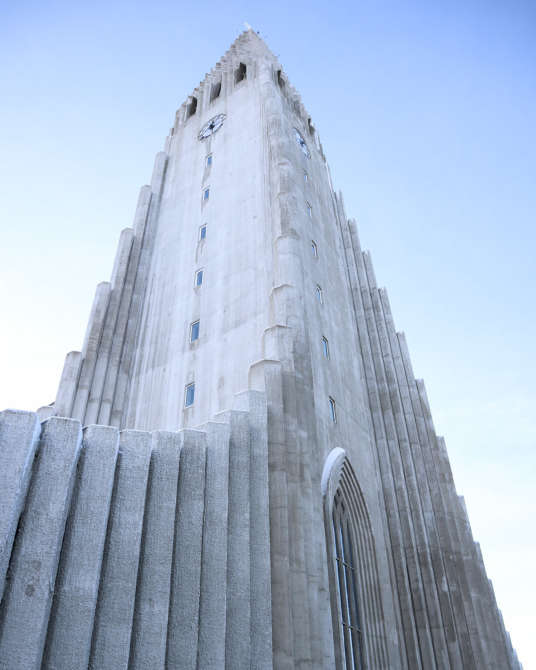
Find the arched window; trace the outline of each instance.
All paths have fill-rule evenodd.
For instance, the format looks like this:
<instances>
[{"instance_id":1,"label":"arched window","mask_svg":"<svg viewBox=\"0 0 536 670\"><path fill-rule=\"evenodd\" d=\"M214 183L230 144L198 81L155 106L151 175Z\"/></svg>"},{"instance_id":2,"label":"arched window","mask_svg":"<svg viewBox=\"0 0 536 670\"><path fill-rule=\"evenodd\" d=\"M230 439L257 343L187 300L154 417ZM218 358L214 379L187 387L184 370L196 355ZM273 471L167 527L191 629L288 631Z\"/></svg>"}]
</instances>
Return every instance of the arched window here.
<instances>
[{"instance_id":1,"label":"arched window","mask_svg":"<svg viewBox=\"0 0 536 670\"><path fill-rule=\"evenodd\" d=\"M376 563L374 543L370 521L363 496L353 469L344 450L337 447L330 452L324 466L321 485L323 497L327 555L336 670L370 670L389 667L383 611L381 603L380 583Z\"/></svg>"},{"instance_id":2,"label":"arched window","mask_svg":"<svg viewBox=\"0 0 536 670\"><path fill-rule=\"evenodd\" d=\"M358 599L357 574L356 570L357 558L354 552L355 542L351 519L340 489L338 489L335 495L332 513L333 535L333 558L335 562L335 573L339 602L338 612L340 616L340 623L342 627L345 656L345 668L359 670L364 669L363 656L363 645L360 610Z\"/></svg>"}]
</instances>

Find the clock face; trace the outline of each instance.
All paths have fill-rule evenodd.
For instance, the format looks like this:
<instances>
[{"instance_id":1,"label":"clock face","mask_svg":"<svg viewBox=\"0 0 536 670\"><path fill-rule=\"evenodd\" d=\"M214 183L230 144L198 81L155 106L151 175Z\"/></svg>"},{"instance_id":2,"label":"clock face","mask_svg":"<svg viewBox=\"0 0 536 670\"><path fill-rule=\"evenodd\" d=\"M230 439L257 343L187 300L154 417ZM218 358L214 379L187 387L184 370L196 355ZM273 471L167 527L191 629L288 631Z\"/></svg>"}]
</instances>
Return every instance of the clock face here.
<instances>
[{"instance_id":1,"label":"clock face","mask_svg":"<svg viewBox=\"0 0 536 670\"><path fill-rule=\"evenodd\" d=\"M301 134L295 127L294 129L296 142L297 142L305 156L310 159L310 153L306 143Z\"/></svg>"},{"instance_id":2,"label":"clock face","mask_svg":"<svg viewBox=\"0 0 536 670\"><path fill-rule=\"evenodd\" d=\"M219 114L211 119L204 125L199 133L198 138L200 140L202 140L217 132L222 125L225 119L225 114Z\"/></svg>"}]
</instances>

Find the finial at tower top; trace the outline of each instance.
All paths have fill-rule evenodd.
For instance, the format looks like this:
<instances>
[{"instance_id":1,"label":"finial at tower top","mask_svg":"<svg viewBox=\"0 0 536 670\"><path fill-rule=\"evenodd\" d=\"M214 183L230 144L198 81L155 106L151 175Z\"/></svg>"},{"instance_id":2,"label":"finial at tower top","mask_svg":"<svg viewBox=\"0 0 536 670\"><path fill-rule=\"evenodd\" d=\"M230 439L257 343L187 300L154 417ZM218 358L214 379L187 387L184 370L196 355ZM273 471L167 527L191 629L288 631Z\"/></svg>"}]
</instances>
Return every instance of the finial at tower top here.
<instances>
[{"instance_id":1,"label":"finial at tower top","mask_svg":"<svg viewBox=\"0 0 536 670\"><path fill-rule=\"evenodd\" d=\"M253 29L249 23L245 21L244 20L244 25L246 30L253 30Z\"/></svg>"}]
</instances>

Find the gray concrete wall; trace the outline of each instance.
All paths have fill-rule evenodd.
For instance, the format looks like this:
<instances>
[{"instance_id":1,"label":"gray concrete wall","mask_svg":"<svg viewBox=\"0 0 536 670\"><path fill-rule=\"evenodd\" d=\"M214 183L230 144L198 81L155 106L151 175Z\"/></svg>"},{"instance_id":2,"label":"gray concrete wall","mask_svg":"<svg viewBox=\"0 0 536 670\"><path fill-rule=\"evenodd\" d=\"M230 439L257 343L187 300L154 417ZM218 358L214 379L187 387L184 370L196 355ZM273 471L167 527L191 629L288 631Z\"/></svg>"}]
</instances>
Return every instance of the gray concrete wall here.
<instances>
[{"instance_id":1,"label":"gray concrete wall","mask_svg":"<svg viewBox=\"0 0 536 670\"><path fill-rule=\"evenodd\" d=\"M106 552L92 566L111 576L107 593L118 587L114 566L125 556L121 629L106 637L117 617L105 595L92 604L96 622L90 650L93 666L160 664L211 667L265 667L272 650L275 668L329 669L335 664L320 479L325 459L334 448L343 447L358 481L370 525L380 591L386 661L376 667L423 669L492 667L514 656L453 483L446 453L434 430L423 387L415 380L404 337L396 331L386 291L378 288L370 256L360 249L355 222L347 220L341 196L334 193L321 142L299 97L264 42L251 29L241 35L178 111L163 152L157 154L151 184L142 188L132 229L123 230L110 283L99 284L82 351L68 354L53 414L140 431L171 431L205 425L206 432L183 432L177 444L161 432L148 463L147 434L125 432L125 458L119 457L113 489ZM179 481L178 505L189 505L178 515L173 542L140 541L140 533L168 526L174 520L154 485L174 489L173 472ZM31 426L25 426L26 453L12 469L24 489L32 447ZM251 389L266 393L266 415L245 401L235 401L236 394ZM197 135L206 122L220 113L226 116L221 129L202 141ZM6 527L12 530L22 494L14 487ZM138 494L126 511L114 506L137 481ZM165 628L183 631L181 638L167 636L165 647L151 646ZM195 404L185 409L184 388L195 382ZM200 320L200 339L189 342L190 323ZM159 554L164 573L152 574L150 559ZM235 72L241 62L247 66L247 78L235 82ZM210 423L223 410L226 428ZM126 512L132 515L129 534L122 532ZM203 285L194 287L195 271L203 269ZM270 491L265 499L253 495L257 485ZM162 466L179 458L178 474ZM221 94L212 100L212 85L221 81ZM329 398L336 402L336 421L332 420ZM308 150L304 152L295 138L298 130ZM191 554L202 554L202 564L192 563ZM206 223L207 237L201 241L198 230ZM224 574L229 593L219 590ZM264 554L270 532L271 556ZM324 355L323 338L329 343L329 356ZM72 579L66 562L65 583ZM273 626L268 623L270 596ZM274 635L257 636L260 628Z\"/></svg>"},{"instance_id":2,"label":"gray concrete wall","mask_svg":"<svg viewBox=\"0 0 536 670\"><path fill-rule=\"evenodd\" d=\"M189 668L200 670L271 668L270 538L268 532L268 463L265 400L261 393L251 392L239 397L240 410L221 416L201 430L150 433L91 425L82 432L79 421L54 417L39 425L35 413L10 411L0 414L0 473L12 473L0 519L6 572L0 605L0 666L3 670L109 668Z\"/></svg>"}]
</instances>

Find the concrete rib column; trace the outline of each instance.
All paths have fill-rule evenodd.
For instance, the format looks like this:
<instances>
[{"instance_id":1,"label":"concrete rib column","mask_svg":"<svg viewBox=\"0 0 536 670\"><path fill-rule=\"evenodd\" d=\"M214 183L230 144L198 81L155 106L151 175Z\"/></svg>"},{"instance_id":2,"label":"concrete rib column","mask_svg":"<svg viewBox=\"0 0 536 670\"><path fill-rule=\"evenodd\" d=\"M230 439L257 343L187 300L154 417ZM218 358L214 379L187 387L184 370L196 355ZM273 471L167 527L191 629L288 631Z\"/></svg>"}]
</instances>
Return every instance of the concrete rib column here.
<instances>
[{"instance_id":1,"label":"concrete rib column","mask_svg":"<svg viewBox=\"0 0 536 670\"><path fill-rule=\"evenodd\" d=\"M250 483L249 479L250 463L249 417L246 412L231 411L228 415L231 429L229 451L228 529L227 560L227 601L225 669L230 670L244 670L251 666L251 647L250 638L251 616L250 530Z\"/></svg>"},{"instance_id":2,"label":"concrete rib column","mask_svg":"<svg viewBox=\"0 0 536 670\"><path fill-rule=\"evenodd\" d=\"M229 450L230 428L229 424L211 422L204 426L207 436L207 452L201 574L198 649L197 668L216 669L225 667L226 612L227 557L229 460Z\"/></svg>"},{"instance_id":3,"label":"concrete rib column","mask_svg":"<svg viewBox=\"0 0 536 670\"><path fill-rule=\"evenodd\" d=\"M274 666L279 670L292 670L294 666L293 657L294 651L292 631L292 621L290 597L290 570L288 548L289 538L288 515L288 490L286 460L286 446L285 442L282 371L280 362L267 360L262 362L267 400L269 481L270 541L272 604L272 637Z\"/></svg>"},{"instance_id":4,"label":"concrete rib column","mask_svg":"<svg viewBox=\"0 0 536 670\"><path fill-rule=\"evenodd\" d=\"M128 392L130 380L136 377L136 353L140 354L141 347L136 348L136 340L143 315L143 306L158 221L160 198L163 187L168 160L168 156L165 152L161 152L156 155L150 189L152 193L151 200L148 206L144 223L139 225L143 228L143 240L135 277L135 281L129 308L128 319L113 400L110 421L111 425L116 425L122 427L135 426L135 417L128 417ZM135 225L135 231L137 238L139 234Z\"/></svg>"},{"instance_id":5,"label":"concrete rib column","mask_svg":"<svg viewBox=\"0 0 536 670\"><path fill-rule=\"evenodd\" d=\"M469 578L469 584L473 601L477 615L477 623L481 640L488 658L488 667L492 670L505 668L508 664L503 640L499 641L500 636L496 616L497 608L494 596L492 597L489 581L486 575L484 566L479 565L478 557L463 497L458 495L456 501L457 516L462 542L462 546L466 568ZM440 445L444 450L444 444Z\"/></svg>"},{"instance_id":6,"label":"concrete rib column","mask_svg":"<svg viewBox=\"0 0 536 670\"><path fill-rule=\"evenodd\" d=\"M460 649L462 667L469 668L474 667L474 660L465 615L464 605L460 589L461 588L456 564L453 557L454 540L452 534L452 530L449 526L443 498L430 444L430 440L416 383L405 337L403 333L398 333L397 337L399 344L420 443L428 482L431 493L431 500L438 531L440 550L444 562L449 593L454 617L455 631Z\"/></svg>"},{"instance_id":7,"label":"concrete rib column","mask_svg":"<svg viewBox=\"0 0 536 670\"><path fill-rule=\"evenodd\" d=\"M250 548L251 594L251 670L271 670L273 666L272 661L272 622L270 564L269 486L268 458L267 409L265 395L254 391L249 391L236 396L235 409L247 411L249 419L250 443Z\"/></svg>"},{"instance_id":8,"label":"concrete rib column","mask_svg":"<svg viewBox=\"0 0 536 670\"><path fill-rule=\"evenodd\" d=\"M395 488L401 534L400 538L406 559L407 572L411 591L411 605L418 637L420 657L424 668L436 668L432 639L427 615L426 602L420 570L418 551L416 544L407 489L405 485L405 476L390 398L388 383L385 372L377 318L374 309L371 290L376 284L371 264L365 261L367 254L363 253L362 261L358 265L358 269L362 275L361 283L366 322L368 329L380 403L384 424L393 483Z\"/></svg>"},{"instance_id":9,"label":"concrete rib column","mask_svg":"<svg viewBox=\"0 0 536 670\"><path fill-rule=\"evenodd\" d=\"M122 354L124 349L133 293L138 270L138 266L144 237L145 226L152 197L151 186L143 186L140 191L133 224L134 236L130 252L127 273L125 279L120 303L102 392L98 419L98 423L108 425L110 421L112 406Z\"/></svg>"},{"instance_id":10,"label":"concrete rib column","mask_svg":"<svg viewBox=\"0 0 536 670\"><path fill-rule=\"evenodd\" d=\"M71 509L67 522L49 624L42 670L84 670L88 667L95 610L97 600L102 560L118 450L118 431L109 427L91 426L84 429L83 438L83 448L79 460L78 475L73 494Z\"/></svg>"},{"instance_id":11,"label":"concrete rib column","mask_svg":"<svg viewBox=\"0 0 536 670\"><path fill-rule=\"evenodd\" d=\"M357 285L353 291L354 303L358 331L373 425L387 519L388 524L390 545L392 550L396 589L395 594L400 610L401 642L405 647L401 657L406 657L409 668L421 668L421 656L417 636L408 569L402 534L401 517L395 485L381 399L385 394L380 394L380 384L383 374L381 366L377 366L377 357L373 352L379 349L364 263L355 226L349 223L351 247L350 252L355 264Z\"/></svg>"},{"instance_id":12,"label":"concrete rib column","mask_svg":"<svg viewBox=\"0 0 536 670\"><path fill-rule=\"evenodd\" d=\"M182 444L180 459L176 521L172 569L170 607L168 621L166 663L166 668L179 668L183 670L196 670L197 664L202 541L202 535L204 508L206 460L206 434L199 431L185 430L180 433Z\"/></svg>"},{"instance_id":13,"label":"concrete rib column","mask_svg":"<svg viewBox=\"0 0 536 670\"><path fill-rule=\"evenodd\" d=\"M402 478L395 480L405 483L404 503L408 516L407 524L412 528L405 539L406 551L415 552L416 565L413 586L417 625L419 630L421 652L426 667L431 662L441 667L448 667L449 663L441 616L424 523L420 498L417 486L414 464L411 457L406 426L402 410L396 377L392 360L383 312L369 255L364 253L365 263L369 284L372 306L375 318L386 385L385 407L393 439L397 446L393 446L394 458L401 460L397 467Z\"/></svg>"},{"instance_id":14,"label":"concrete rib column","mask_svg":"<svg viewBox=\"0 0 536 670\"><path fill-rule=\"evenodd\" d=\"M110 285L107 281L98 284L87 328L86 335L82 351L82 361L81 368L72 410L71 414L72 418L77 419L84 423L87 402L95 368L99 344L110 296Z\"/></svg>"},{"instance_id":15,"label":"concrete rib column","mask_svg":"<svg viewBox=\"0 0 536 670\"><path fill-rule=\"evenodd\" d=\"M152 450L146 498L144 526L141 546L130 654L129 670L165 670L166 641L168 621L172 563L180 450L180 434L156 430L152 435Z\"/></svg>"},{"instance_id":16,"label":"concrete rib column","mask_svg":"<svg viewBox=\"0 0 536 670\"><path fill-rule=\"evenodd\" d=\"M55 416L70 417L76 392L82 361L82 354L78 351L72 351L67 354L54 405L55 412Z\"/></svg>"},{"instance_id":17,"label":"concrete rib column","mask_svg":"<svg viewBox=\"0 0 536 670\"><path fill-rule=\"evenodd\" d=\"M387 512L387 499L393 500L393 493L391 489L386 489L382 482L387 480L385 464L380 461L379 449L385 450L385 436L383 432L383 423L380 411L367 331L364 325L365 320L356 259L356 254L361 254L355 220L340 219L340 225L355 316L356 330L358 340L357 344L361 353L370 409L370 431L376 447L372 449L379 491L378 500L381 511L386 551L385 563L390 575L389 584L382 585L382 590L387 590L392 593L393 615L396 621L396 635L392 638L396 641L398 654L395 661L393 644L389 652L392 664L397 661L406 667L406 649L399 600L402 596L397 592L397 579L395 568L394 552L391 547L392 522ZM402 584L398 588L409 594L409 587L406 576Z\"/></svg>"},{"instance_id":18,"label":"concrete rib column","mask_svg":"<svg viewBox=\"0 0 536 670\"><path fill-rule=\"evenodd\" d=\"M446 453L441 453L440 444L435 432L425 388L422 380L416 380L415 382L429 439L431 451L437 474L441 496L444 501L447 523L452 540L452 544L450 549L456 568L457 577L465 613L465 618L474 660L474 667L484 666L487 661L476 626L475 612L474 605L471 599L468 579L461 552L461 540L458 529L454 507L455 489Z\"/></svg>"},{"instance_id":19,"label":"concrete rib column","mask_svg":"<svg viewBox=\"0 0 536 670\"><path fill-rule=\"evenodd\" d=\"M151 439L149 433L137 431L122 431L120 438L116 477L111 503L106 543L102 566L89 666L90 670L120 670L128 667L131 636L146 493L151 451Z\"/></svg>"},{"instance_id":20,"label":"concrete rib column","mask_svg":"<svg viewBox=\"0 0 536 670\"><path fill-rule=\"evenodd\" d=\"M85 423L89 424L97 421L112 344L113 338L127 273L134 234L132 229L126 228L121 233L113 269L111 283L111 292L100 344L98 351L98 355L86 410Z\"/></svg>"},{"instance_id":21,"label":"concrete rib column","mask_svg":"<svg viewBox=\"0 0 536 670\"><path fill-rule=\"evenodd\" d=\"M0 412L0 569L0 603L4 590L5 580L18 523L24 507L32 473L35 454L38 446L41 429L40 423L35 413L10 410Z\"/></svg>"},{"instance_id":22,"label":"concrete rib column","mask_svg":"<svg viewBox=\"0 0 536 670\"><path fill-rule=\"evenodd\" d=\"M383 315L383 326L388 343L384 360L387 371L392 380L390 392L403 456L407 482L411 481L413 498L411 502L412 513L423 543L419 550L422 572L428 575L427 594L428 611L434 637L434 647L439 667L460 667L461 657L456 635L445 570L440 549L435 517L415 419L409 395L409 391L387 292L383 289L379 289L376 298L378 311ZM417 501L420 511L415 505Z\"/></svg>"},{"instance_id":23,"label":"concrete rib column","mask_svg":"<svg viewBox=\"0 0 536 670\"><path fill-rule=\"evenodd\" d=\"M37 462L28 494L24 513L15 539L10 568L10 578L6 585L0 625L0 669L5 670L38 670L41 666L42 657L59 558L81 444L80 422L53 417L43 424Z\"/></svg>"}]
</instances>

